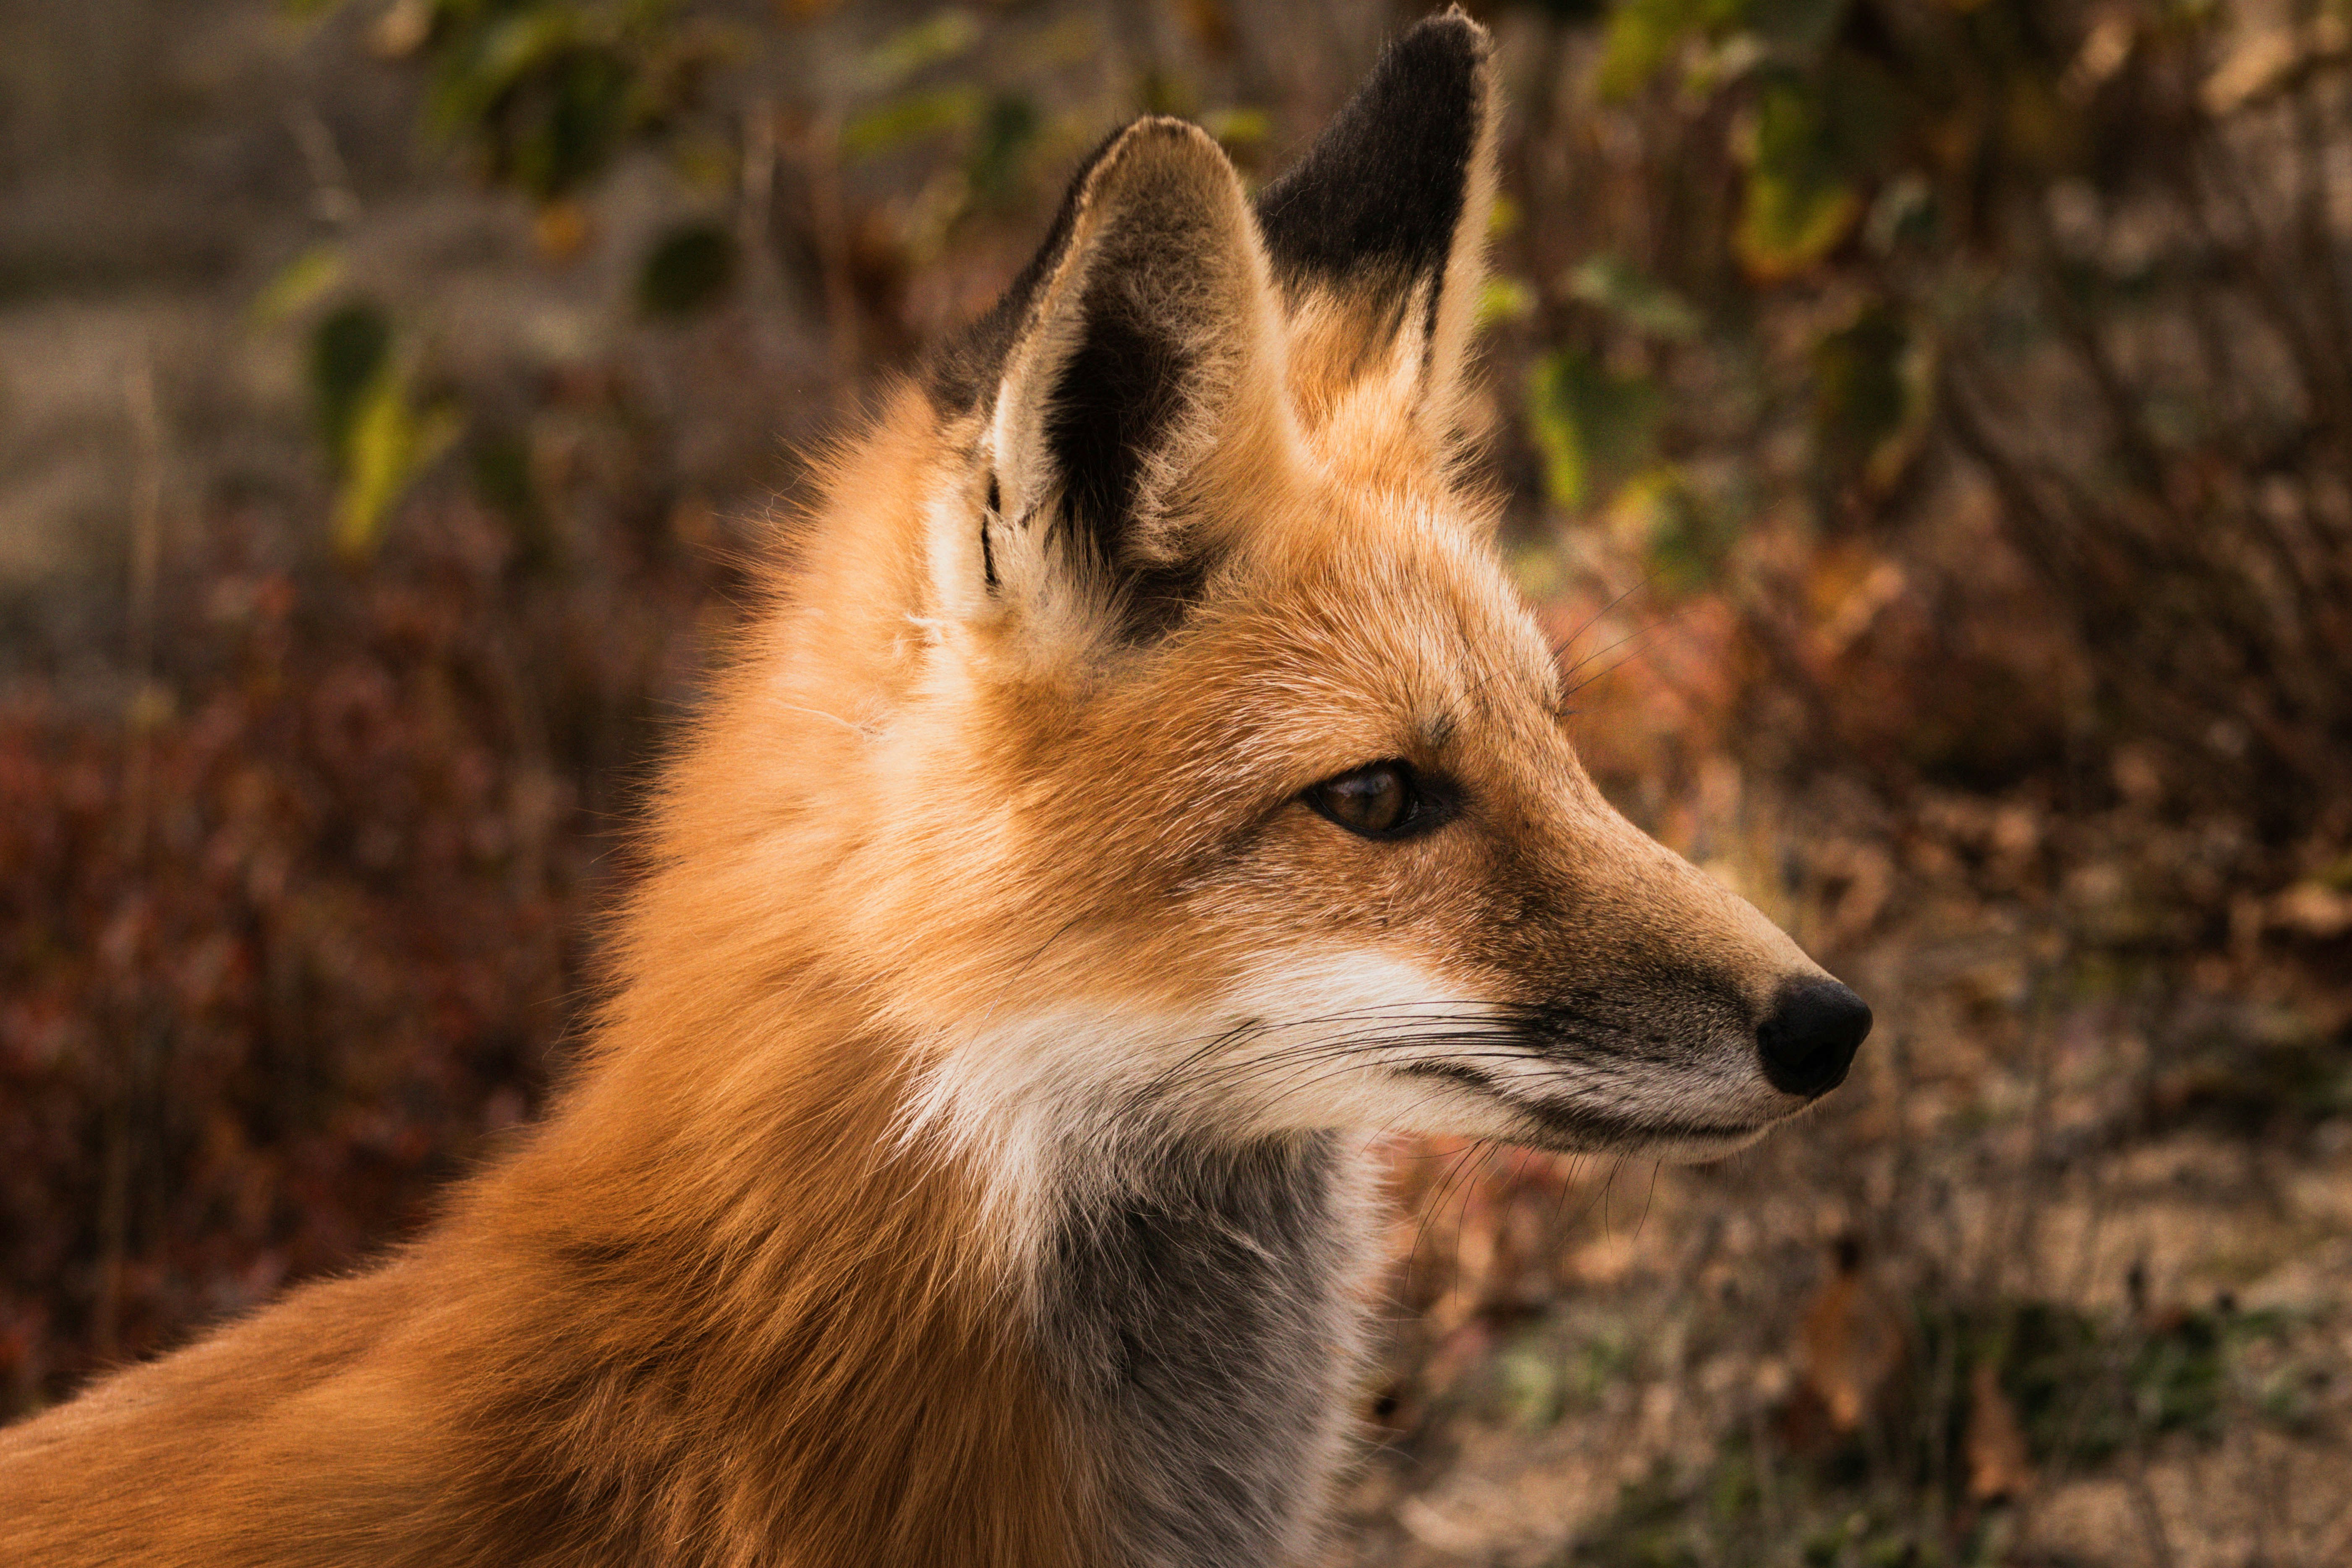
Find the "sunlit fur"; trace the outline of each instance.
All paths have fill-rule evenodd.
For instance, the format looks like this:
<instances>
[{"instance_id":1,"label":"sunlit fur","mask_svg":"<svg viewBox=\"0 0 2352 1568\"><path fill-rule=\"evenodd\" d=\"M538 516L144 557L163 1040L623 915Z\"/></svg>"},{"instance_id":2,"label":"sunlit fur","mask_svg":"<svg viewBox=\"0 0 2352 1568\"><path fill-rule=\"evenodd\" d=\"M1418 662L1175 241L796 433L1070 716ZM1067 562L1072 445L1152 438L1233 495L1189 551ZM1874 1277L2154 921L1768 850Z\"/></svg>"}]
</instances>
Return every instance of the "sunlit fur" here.
<instances>
[{"instance_id":1,"label":"sunlit fur","mask_svg":"<svg viewBox=\"0 0 2352 1568\"><path fill-rule=\"evenodd\" d=\"M1553 657L1494 557L1491 505L1454 479L1469 319L1492 180L1493 97L1484 35L1457 14L1414 36L1460 64L1474 150L1441 270L1410 278L1284 269L1215 143L1175 121L1140 121L1089 165L1037 281L971 396L907 384L832 460L823 501L779 546L771 586L680 746L649 816L645 870L615 927L609 998L555 1110L382 1267L320 1285L0 1436L0 1563L167 1564L1265 1564L1307 1554L1345 1436L1371 1221L1365 1129L1466 1134L1569 1148L1697 1155L1733 1147L1800 1108L1757 1068L1754 1021L1783 982L1820 972L1753 910L1627 825L1594 790L1561 730ZM1047 416L1103 311L1139 310L1180 373L1106 548L1080 549ZM1302 803L1318 781L1389 757L1453 783L1459 815L1423 837L1367 841Z\"/></svg>"}]
</instances>

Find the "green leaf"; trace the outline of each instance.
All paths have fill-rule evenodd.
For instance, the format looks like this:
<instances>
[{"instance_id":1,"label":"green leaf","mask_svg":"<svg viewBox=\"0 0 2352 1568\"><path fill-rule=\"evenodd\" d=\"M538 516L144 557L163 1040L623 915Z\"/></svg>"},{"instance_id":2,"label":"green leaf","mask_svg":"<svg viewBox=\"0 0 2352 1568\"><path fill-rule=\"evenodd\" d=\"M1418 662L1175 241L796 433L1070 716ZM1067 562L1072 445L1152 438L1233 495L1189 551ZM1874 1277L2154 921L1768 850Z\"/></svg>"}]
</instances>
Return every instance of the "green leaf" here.
<instances>
[{"instance_id":1,"label":"green leaf","mask_svg":"<svg viewBox=\"0 0 2352 1568\"><path fill-rule=\"evenodd\" d=\"M516 185L542 204L562 199L604 173L631 139L660 132L688 97L698 70L728 54L730 35L721 27L679 26L672 0L442 0L425 44L435 64L430 121L441 133L476 145L491 179Z\"/></svg>"},{"instance_id":2,"label":"green leaf","mask_svg":"<svg viewBox=\"0 0 2352 1568\"><path fill-rule=\"evenodd\" d=\"M1517 232L1521 223L1523 215L1517 203L1507 192L1497 191L1492 198L1486 237L1491 240L1499 240L1509 237Z\"/></svg>"},{"instance_id":3,"label":"green leaf","mask_svg":"<svg viewBox=\"0 0 2352 1568\"><path fill-rule=\"evenodd\" d=\"M1036 145L1044 120L1034 100L1019 92L1003 92L992 98L982 114L964 169L971 198L984 205L1003 205L1020 192L1030 154Z\"/></svg>"},{"instance_id":4,"label":"green leaf","mask_svg":"<svg viewBox=\"0 0 2352 1568\"><path fill-rule=\"evenodd\" d=\"M1785 79L1769 83L1759 95L1748 174L1733 242L1736 254L1750 274L1763 280L1777 280L1802 271L1822 258L1846 237L1862 211L1861 198L1845 168L1822 100L1798 82Z\"/></svg>"},{"instance_id":5,"label":"green leaf","mask_svg":"<svg viewBox=\"0 0 2352 1568\"><path fill-rule=\"evenodd\" d=\"M1681 296L1618 257L1603 254L1589 258L1571 272L1567 281L1568 291L1574 297L1600 307L1647 335L1676 342L1696 338L1703 324L1697 310Z\"/></svg>"},{"instance_id":6,"label":"green leaf","mask_svg":"<svg viewBox=\"0 0 2352 1568\"><path fill-rule=\"evenodd\" d=\"M969 11L950 6L893 34L866 56L858 74L868 89L880 90L897 87L922 70L957 58L971 49L982 34L980 21Z\"/></svg>"},{"instance_id":7,"label":"green leaf","mask_svg":"<svg viewBox=\"0 0 2352 1568\"><path fill-rule=\"evenodd\" d=\"M350 433L345 470L334 504L332 528L336 551L348 561L362 561L373 553L391 508L415 478L452 445L460 425L456 410L441 403L420 410L412 401L404 378L389 366L366 388Z\"/></svg>"},{"instance_id":8,"label":"green leaf","mask_svg":"<svg viewBox=\"0 0 2352 1568\"><path fill-rule=\"evenodd\" d=\"M1255 148L1268 142L1273 133L1272 119L1264 109L1247 106L1236 106L1232 108L1206 110L1200 117L1201 123L1219 142L1229 150Z\"/></svg>"},{"instance_id":9,"label":"green leaf","mask_svg":"<svg viewBox=\"0 0 2352 1568\"><path fill-rule=\"evenodd\" d=\"M386 372L391 358L392 329L388 315L372 301L353 300L327 315L313 331L307 369L316 423L332 470L340 475L346 466L352 431L370 389Z\"/></svg>"},{"instance_id":10,"label":"green leaf","mask_svg":"<svg viewBox=\"0 0 2352 1568\"><path fill-rule=\"evenodd\" d=\"M1852 0L1750 0L1743 8L1745 25L1780 58L1812 61L1831 44L1852 5Z\"/></svg>"},{"instance_id":11,"label":"green leaf","mask_svg":"<svg viewBox=\"0 0 2352 1568\"><path fill-rule=\"evenodd\" d=\"M1811 353L1814 387L1812 420L1816 453L1831 474L1861 481L1869 490L1885 491L1901 476L1926 435L1932 397L1926 350L1906 321L1882 301L1866 308L1849 325L1822 336Z\"/></svg>"},{"instance_id":12,"label":"green leaf","mask_svg":"<svg viewBox=\"0 0 2352 1568\"><path fill-rule=\"evenodd\" d=\"M1562 1412L1562 1369L1559 1351L1540 1334L1529 1334L1505 1347L1494 1359L1489 1374L1493 1382L1492 1395L1496 1413L1525 1429L1541 1429L1556 1425Z\"/></svg>"},{"instance_id":13,"label":"green leaf","mask_svg":"<svg viewBox=\"0 0 2352 1568\"><path fill-rule=\"evenodd\" d=\"M1713 581L1738 534L1732 519L1706 502L1675 468L1659 467L1636 477L1620 490L1611 505L1611 532L1640 554L1655 586L1669 594L1690 593Z\"/></svg>"},{"instance_id":14,"label":"green leaf","mask_svg":"<svg viewBox=\"0 0 2352 1568\"><path fill-rule=\"evenodd\" d=\"M554 552L552 532L533 471L530 441L524 434L509 427L479 431L469 444L469 470L477 498L506 519L519 544L524 564L534 569L549 565Z\"/></svg>"},{"instance_id":15,"label":"green leaf","mask_svg":"<svg viewBox=\"0 0 2352 1568\"><path fill-rule=\"evenodd\" d=\"M891 151L923 138L970 127L981 118L988 100L978 88L960 86L907 94L877 106L851 118L843 128L840 145L846 157L869 157Z\"/></svg>"},{"instance_id":16,"label":"green leaf","mask_svg":"<svg viewBox=\"0 0 2352 1568\"><path fill-rule=\"evenodd\" d=\"M1506 276L1496 276L1486 279L1482 286L1475 310L1475 326L1482 331L1499 324L1525 320L1533 314L1538 301L1534 289L1524 280Z\"/></svg>"},{"instance_id":17,"label":"green leaf","mask_svg":"<svg viewBox=\"0 0 2352 1568\"><path fill-rule=\"evenodd\" d=\"M305 250L273 277L256 296L248 310L248 319L257 327L269 327L282 324L324 297L341 282L344 272L343 256L339 247L323 243Z\"/></svg>"},{"instance_id":18,"label":"green leaf","mask_svg":"<svg viewBox=\"0 0 2352 1568\"><path fill-rule=\"evenodd\" d=\"M1570 348L1555 352L1538 362L1531 371L1528 404L1531 433L1545 459L1548 491L1555 502L1568 509L1580 508L1603 495L1608 484L1646 464L1654 448L1664 400L1658 387L1647 375L1615 373L1594 356Z\"/></svg>"},{"instance_id":19,"label":"green leaf","mask_svg":"<svg viewBox=\"0 0 2352 1568\"><path fill-rule=\"evenodd\" d=\"M1709 7L1706 0L1622 0L1610 15L1598 76L1598 87L1604 100L1622 100L1648 86L1687 39L1699 35Z\"/></svg>"},{"instance_id":20,"label":"green leaf","mask_svg":"<svg viewBox=\"0 0 2352 1568\"><path fill-rule=\"evenodd\" d=\"M646 256L637 279L636 297L639 309L649 317L676 320L691 315L716 304L732 285L738 262L735 239L723 226L709 222L692 222L671 227Z\"/></svg>"}]
</instances>

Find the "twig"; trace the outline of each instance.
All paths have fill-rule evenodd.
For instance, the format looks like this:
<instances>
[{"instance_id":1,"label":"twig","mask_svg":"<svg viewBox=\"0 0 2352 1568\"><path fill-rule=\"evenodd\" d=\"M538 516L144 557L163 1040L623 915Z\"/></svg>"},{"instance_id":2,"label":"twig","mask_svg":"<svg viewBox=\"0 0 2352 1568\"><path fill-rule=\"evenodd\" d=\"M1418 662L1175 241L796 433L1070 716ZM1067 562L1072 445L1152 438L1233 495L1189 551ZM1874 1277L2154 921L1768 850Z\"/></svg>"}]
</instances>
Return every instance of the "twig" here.
<instances>
[{"instance_id":1,"label":"twig","mask_svg":"<svg viewBox=\"0 0 2352 1568\"><path fill-rule=\"evenodd\" d=\"M835 116L825 112L813 120L801 139L798 150L808 193L812 237L819 263L834 374L845 384L854 374L860 356L860 333L840 176L839 125Z\"/></svg>"},{"instance_id":2,"label":"twig","mask_svg":"<svg viewBox=\"0 0 2352 1568\"><path fill-rule=\"evenodd\" d=\"M2127 1479L2126 1489L2145 1537L2150 1560L2155 1568L2178 1568L2178 1558L2171 1544L2158 1508L2146 1475L2144 1460Z\"/></svg>"},{"instance_id":3,"label":"twig","mask_svg":"<svg viewBox=\"0 0 2352 1568\"><path fill-rule=\"evenodd\" d=\"M152 674L155 608L161 550L162 438L151 356L143 345L125 369L123 389L132 443L127 656L135 692L125 717L130 729L124 773L123 864L130 878L142 878L149 849L152 783ZM101 1161L98 1279L91 1334L99 1357L110 1361L120 1351L123 1267L128 1247L129 1191L134 1134L132 1112L147 1056L139 966L134 960L122 982L130 993L124 1009Z\"/></svg>"}]
</instances>

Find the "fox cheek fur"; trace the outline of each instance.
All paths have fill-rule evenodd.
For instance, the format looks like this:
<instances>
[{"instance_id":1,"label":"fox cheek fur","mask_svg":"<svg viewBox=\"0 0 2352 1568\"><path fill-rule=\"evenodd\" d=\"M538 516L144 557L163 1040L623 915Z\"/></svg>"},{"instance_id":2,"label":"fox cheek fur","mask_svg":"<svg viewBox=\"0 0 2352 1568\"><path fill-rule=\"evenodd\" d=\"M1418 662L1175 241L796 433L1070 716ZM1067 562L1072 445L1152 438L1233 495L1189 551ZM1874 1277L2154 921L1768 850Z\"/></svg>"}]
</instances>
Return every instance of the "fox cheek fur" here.
<instances>
[{"instance_id":1,"label":"fox cheek fur","mask_svg":"<svg viewBox=\"0 0 2352 1568\"><path fill-rule=\"evenodd\" d=\"M835 455L829 482L653 803L643 875L614 930L612 987L570 1084L545 1122L454 1194L430 1231L372 1271L320 1284L0 1436L0 1563L1256 1567L1309 1556L1347 1431L1375 1206L1362 1128L1487 1135L1550 1147L1701 1155L1738 1146L1835 1086L1868 1026L1868 1011L1752 909L1633 829L1599 796L1561 731L1554 660L1488 545L1490 506L1463 483L1465 365L1493 182L1496 108L1486 35L1457 11L1412 29L1298 164L1252 204L1212 139L1169 119L1129 125L1085 164L1039 253L995 310Z\"/></svg>"}]
</instances>

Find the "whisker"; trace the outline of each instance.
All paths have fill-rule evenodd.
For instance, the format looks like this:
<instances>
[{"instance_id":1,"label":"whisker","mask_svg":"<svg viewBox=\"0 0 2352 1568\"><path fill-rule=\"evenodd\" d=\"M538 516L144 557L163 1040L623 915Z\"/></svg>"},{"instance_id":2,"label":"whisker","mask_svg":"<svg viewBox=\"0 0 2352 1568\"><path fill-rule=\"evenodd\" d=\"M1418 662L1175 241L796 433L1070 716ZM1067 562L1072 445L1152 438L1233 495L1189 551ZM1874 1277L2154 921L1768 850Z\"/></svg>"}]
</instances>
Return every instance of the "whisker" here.
<instances>
[{"instance_id":1,"label":"whisker","mask_svg":"<svg viewBox=\"0 0 2352 1568\"><path fill-rule=\"evenodd\" d=\"M1360 1044L1340 1046L1312 1054L1303 1053L1273 1061L1247 1061L1227 1064L1209 1064L1192 1078L1159 1088L1150 1094L1138 1096L1138 1100L1166 1097L1180 1090L1194 1090L1213 1084L1229 1089L1247 1089L1320 1063L1325 1070L1295 1079L1287 1086L1292 1092L1308 1089L1358 1072L1363 1064L1355 1058L1370 1047Z\"/></svg>"},{"instance_id":2,"label":"whisker","mask_svg":"<svg viewBox=\"0 0 2352 1568\"><path fill-rule=\"evenodd\" d=\"M1443 1174L1436 1193L1424 1196L1421 1215L1412 1245L1406 1254L1408 1268L1419 1258L1430 1224L1449 1199L1453 1184L1461 1178L1465 1163L1486 1146L1482 1140L1468 1144L1456 1153Z\"/></svg>"},{"instance_id":3,"label":"whisker","mask_svg":"<svg viewBox=\"0 0 2352 1568\"><path fill-rule=\"evenodd\" d=\"M1620 647L1639 643L1657 632L1672 626L1689 611L1686 605L1623 637L1600 649L1564 672L1563 679L1572 677L1578 670ZM1563 694L1564 701L1630 662L1641 651L1637 647L1622 658L1567 687Z\"/></svg>"},{"instance_id":4,"label":"whisker","mask_svg":"<svg viewBox=\"0 0 2352 1568\"><path fill-rule=\"evenodd\" d=\"M1612 610L1633 594L1648 587L1656 578L1659 569L1654 567L1643 574L1634 583L1613 596L1591 615L1575 629L1553 647L1550 655L1555 663L1581 637Z\"/></svg>"},{"instance_id":5,"label":"whisker","mask_svg":"<svg viewBox=\"0 0 2352 1568\"><path fill-rule=\"evenodd\" d=\"M1545 1228L1544 1237L1547 1247L1555 1246L1561 1234L1560 1223L1566 1210L1570 1195L1574 1187L1582 1184L1584 1156L1580 1154L1569 1155L1569 1169L1562 1178L1561 1192Z\"/></svg>"},{"instance_id":6,"label":"whisker","mask_svg":"<svg viewBox=\"0 0 2352 1568\"><path fill-rule=\"evenodd\" d=\"M1654 1161L1652 1164L1652 1173L1641 1215L1637 1221L1634 1232L1634 1238L1637 1242L1645 1225L1654 1195L1661 1163Z\"/></svg>"},{"instance_id":7,"label":"whisker","mask_svg":"<svg viewBox=\"0 0 2352 1568\"><path fill-rule=\"evenodd\" d=\"M1189 1088L1221 1080L1228 1086L1245 1085L1297 1066L1403 1047L1436 1048L1509 1046L1507 1041L1490 1033L1457 1035L1419 1034L1399 1037L1364 1036L1306 1043L1265 1055L1199 1063L1189 1076L1158 1075L1137 1091L1146 1097L1177 1088ZM1522 1047L1448 1050L1445 1060L1528 1061L1535 1054Z\"/></svg>"},{"instance_id":8,"label":"whisker","mask_svg":"<svg viewBox=\"0 0 2352 1568\"><path fill-rule=\"evenodd\" d=\"M1452 1005L1416 1005L1418 1011L1398 1012L1399 1005L1381 1005L1276 1024L1255 1021L1215 1033L1171 1042L1179 1047L1198 1040L1206 1042L1149 1079L1138 1091L1148 1096L1165 1083L1181 1082L1181 1075L1214 1054L1220 1047L1242 1039L1337 1023L1367 1022L1392 1026L1432 1025L1485 1031L1487 1037L1507 1036L1510 1021L1493 1018L1486 1012L1468 1014L1438 1010ZM1343 1041L1370 1046L1388 1037L1376 1033L1339 1037ZM1319 1049L1339 1042L1320 1039L1303 1043L1300 1048ZM1265 1055L1245 1058L1254 1061L1268 1059Z\"/></svg>"},{"instance_id":9,"label":"whisker","mask_svg":"<svg viewBox=\"0 0 2352 1568\"><path fill-rule=\"evenodd\" d=\"M1467 1222L1467 1210L1478 1194L1480 1182L1487 1173L1492 1165L1493 1145L1482 1142L1479 1146L1479 1157L1476 1170L1461 1185L1461 1202L1455 1215L1454 1232L1454 1274L1458 1281L1462 1274L1461 1244Z\"/></svg>"}]
</instances>

